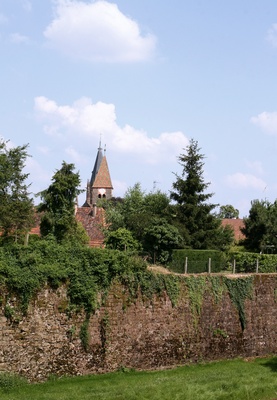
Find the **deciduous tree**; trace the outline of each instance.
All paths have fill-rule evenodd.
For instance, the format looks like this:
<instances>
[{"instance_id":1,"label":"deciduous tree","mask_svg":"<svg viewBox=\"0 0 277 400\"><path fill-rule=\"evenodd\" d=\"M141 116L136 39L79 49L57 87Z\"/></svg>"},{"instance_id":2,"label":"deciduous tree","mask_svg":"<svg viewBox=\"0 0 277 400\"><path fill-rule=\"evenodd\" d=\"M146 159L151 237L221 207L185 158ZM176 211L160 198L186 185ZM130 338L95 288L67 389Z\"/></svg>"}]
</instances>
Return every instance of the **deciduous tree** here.
<instances>
[{"instance_id":1,"label":"deciduous tree","mask_svg":"<svg viewBox=\"0 0 277 400\"><path fill-rule=\"evenodd\" d=\"M246 249L255 252L265 251L267 247L272 246L277 246L277 204L276 200L273 204L266 200L258 201L260 200L254 200L251 202L251 206L248 217L244 218L244 228L242 228L242 231L246 237L244 243Z\"/></svg>"},{"instance_id":2,"label":"deciduous tree","mask_svg":"<svg viewBox=\"0 0 277 400\"><path fill-rule=\"evenodd\" d=\"M234 208L233 206L228 204L229 205L226 205L220 206L219 213L219 218L224 219L230 219L239 218L239 210Z\"/></svg>"}]
</instances>

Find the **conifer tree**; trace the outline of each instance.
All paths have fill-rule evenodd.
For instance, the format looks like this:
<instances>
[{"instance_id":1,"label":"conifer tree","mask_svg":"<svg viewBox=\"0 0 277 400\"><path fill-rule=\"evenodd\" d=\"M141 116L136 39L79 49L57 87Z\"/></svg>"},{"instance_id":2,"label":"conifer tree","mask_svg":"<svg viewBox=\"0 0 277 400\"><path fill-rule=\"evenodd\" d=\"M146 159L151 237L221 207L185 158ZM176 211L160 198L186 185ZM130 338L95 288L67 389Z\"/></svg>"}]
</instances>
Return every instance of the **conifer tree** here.
<instances>
[{"instance_id":1,"label":"conifer tree","mask_svg":"<svg viewBox=\"0 0 277 400\"><path fill-rule=\"evenodd\" d=\"M28 145L8 148L8 142L0 139L0 228L4 237L13 237L15 242L16 241L27 234L32 226L34 214L33 203L32 199L30 199L28 190L29 186L26 182L29 174L23 172L28 155L27 151Z\"/></svg>"},{"instance_id":2,"label":"conifer tree","mask_svg":"<svg viewBox=\"0 0 277 400\"><path fill-rule=\"evenodd\" d=\"M38 207L38 211L43 212L40 226L41 234L44 237L50 234L54 235L58 242L61 242L77 235L78 231L78 226L75 217L75 205L77 197L82 191L79 188L81 182L79 174L74 172L75 164L68 164L63 161L61 169L57 171L52 178L52 184L45 190L40 193L39 194L43 202Z\"/></svg>"},{"instance_id":3,"label":"conifer tree","mask_svg":"<svg viewBox=\"0 0 277 400\"><path fill-rule=\"evenodd\" d=\"M180 155L178 159L180 164L183 168L182 175L175 174L176 180L173 184L173 189L170 196L176 203L176 214L178 225L184 239L185 244L193 248L198 249L216 248L217 235L219 234L220 221L212 212L217 205L207 202L214 194L205 192L210 183L205 183L203 177L204 155L200 153L200 149L197 141L191 139L186 149L186 153Z\"/></svg>"}]
</instances>

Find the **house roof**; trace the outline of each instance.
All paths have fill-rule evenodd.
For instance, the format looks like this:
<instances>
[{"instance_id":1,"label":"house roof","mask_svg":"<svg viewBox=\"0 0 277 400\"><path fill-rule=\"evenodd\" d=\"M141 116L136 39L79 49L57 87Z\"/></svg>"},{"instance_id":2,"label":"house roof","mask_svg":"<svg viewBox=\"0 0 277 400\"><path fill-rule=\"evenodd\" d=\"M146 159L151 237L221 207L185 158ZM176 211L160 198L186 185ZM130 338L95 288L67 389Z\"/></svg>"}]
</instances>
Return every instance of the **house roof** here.
<instances>
[{"instance_id":1,"label":"house roof","mask_svg":"<svg viewBox=\"0 0 277 400\"><path fill-rule=\"evenodd\" d=\"M243 219L239 219L223 219L222 221L222 225L224 226L229 225L233 229L235 241L239 241L245 239L245 235L241 232L241 228L245 227L244 226L244 222Z\"/></svg>"}]
</instances>

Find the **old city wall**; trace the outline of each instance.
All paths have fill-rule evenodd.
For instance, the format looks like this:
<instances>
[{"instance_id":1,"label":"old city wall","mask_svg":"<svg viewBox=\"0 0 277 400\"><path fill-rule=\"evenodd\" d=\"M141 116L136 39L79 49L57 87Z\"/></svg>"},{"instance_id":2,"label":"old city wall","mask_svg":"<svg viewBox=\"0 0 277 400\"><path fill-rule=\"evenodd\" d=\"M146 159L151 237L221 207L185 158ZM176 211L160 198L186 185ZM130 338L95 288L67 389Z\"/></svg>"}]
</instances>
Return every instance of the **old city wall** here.
<instances>
[{"instance_id":1,"label":"old city wall","mask_svg":"<svg viewBox=\"0 0 277 400\"><path fill-rule=\"evenodd\" d=\"M26 316L13 315L10 319L2 304L0 319L0 371L8 371L22 374L30 380L43 380L52 374L64 375L68 374L73 375L112 371L122 367L141 369L148 369L173 366L191 362L237 357L249 357L271 354L277 352L277 275L254 275L252 295L243 302L246 324L243 330L238 308L231 299L228 292L223 292L218 300L209 290L205 290L201 302L193 303L184 284L181 290L178 301L174 308L166 293L147 302L140 297L131 302L127 290L117 284L113 285L104 303L95 314L87 318L83 312L67 312L68 302L65 285L56 290L46 287L31 302ZM9 307L14 308L17 299L11 297Z\"/></svg>"}]
</instances>

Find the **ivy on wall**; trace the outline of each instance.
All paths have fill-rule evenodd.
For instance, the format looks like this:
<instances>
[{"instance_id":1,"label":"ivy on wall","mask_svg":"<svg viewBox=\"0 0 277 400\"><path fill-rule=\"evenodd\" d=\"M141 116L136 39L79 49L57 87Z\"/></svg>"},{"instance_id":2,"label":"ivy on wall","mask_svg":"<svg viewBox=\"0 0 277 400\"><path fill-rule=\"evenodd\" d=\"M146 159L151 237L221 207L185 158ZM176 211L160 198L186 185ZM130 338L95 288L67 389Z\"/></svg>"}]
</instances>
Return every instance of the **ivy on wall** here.
<instances>
[{"instance_id":1,"label":"ivy on wall","mask_svg":"<svg viewBox=\"0 0 277 400\"><path fill-rule=\"evenodd\" d=\"M27 247L16 245L5 248L0 246L0 283L2 288L6 287L7 291L1 290L1 306L10 319L15 315L12 304L9 300L16 295L19 303L16 313L18 319L18 310L25 313L27 312L30 299L47 283L55 288L66 282L69 300L66 312L75 312L82 308L88 316L103 304L98 302L100 298L105 298L112 283L116 280L123 286L128 293L129 298L125 306L133 302L141 295L143 300L152 300L154 296L163 296L166 292L170 299L173 307L178 305L182 286L186 288L194 321L196 323L202 312L202 305L206 290L211 293L216 304L220 303L225 290L229 293L230 299L237 308L242 330L246 328L245 300L251 297L253 285L253 280L252 276L232 278L216 275L179 275L154 273L148 270L145 262L139 258L131 256L126 252L104 249L94 249L82 247L62 246L46 240L42 240ZM83 344L86 349L87 316L81 333Z\"/></svg>"},{"instance_id":2,"label":"ivy on wall","mask_svg":"<svg viewBox=\"0 0 277 400\"><path fill-rule=\"evenodd\" d=\"M229 295L231 300L238 310L239 318L242 330L246 328L245 304L245 300L248 298L251 299L253 291L253 276L248 277L232 278L224 278L224 282L228 290Z\"/></svg>"}]
</instances>

